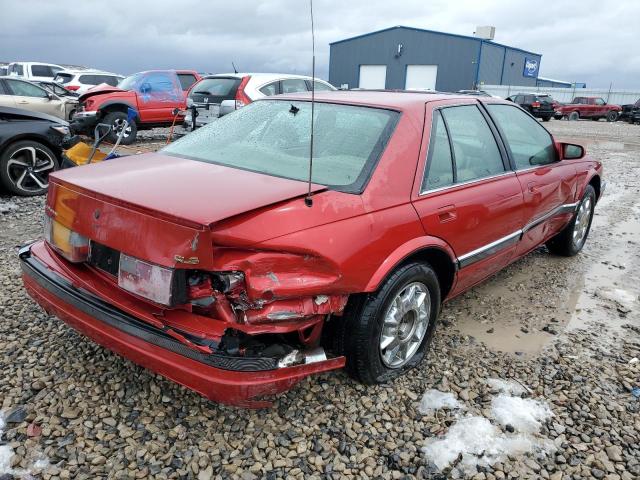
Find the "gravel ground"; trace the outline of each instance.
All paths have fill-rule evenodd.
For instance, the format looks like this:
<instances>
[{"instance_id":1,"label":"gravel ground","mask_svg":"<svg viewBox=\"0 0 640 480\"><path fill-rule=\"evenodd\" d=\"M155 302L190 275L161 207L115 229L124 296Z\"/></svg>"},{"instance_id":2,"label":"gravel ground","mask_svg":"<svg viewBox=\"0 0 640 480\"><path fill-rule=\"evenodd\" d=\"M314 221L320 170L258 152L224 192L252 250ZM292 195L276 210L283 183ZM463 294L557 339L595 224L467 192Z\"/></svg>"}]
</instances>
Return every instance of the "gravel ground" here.
<instances>
[{"instance_id":1,"label":"gravel ground","mask_svg":"<svg viewBox=\"0 0 640 480\"><path fill-rule=\"evenodd\" d=\"M15 248L40 236L43 199L0 198L0 367L0 478L197 478L463 478L640 479L640 400L631 392L640 382L640 330L640 127L620 123L552 121L548 126L559 137L584 142L591 154L603 160L608 184L606 195L597 208L591 235L583 253L572 259L553 257L541 248L445 306L428 361L405 377L385 386L364 387L338 371L307 379L277 401L272 409L257 411L235 409L214 404L95 345L37 307L22 290ZM449 394L439 403L433 389Z\"/></svg>"}]
</instances>

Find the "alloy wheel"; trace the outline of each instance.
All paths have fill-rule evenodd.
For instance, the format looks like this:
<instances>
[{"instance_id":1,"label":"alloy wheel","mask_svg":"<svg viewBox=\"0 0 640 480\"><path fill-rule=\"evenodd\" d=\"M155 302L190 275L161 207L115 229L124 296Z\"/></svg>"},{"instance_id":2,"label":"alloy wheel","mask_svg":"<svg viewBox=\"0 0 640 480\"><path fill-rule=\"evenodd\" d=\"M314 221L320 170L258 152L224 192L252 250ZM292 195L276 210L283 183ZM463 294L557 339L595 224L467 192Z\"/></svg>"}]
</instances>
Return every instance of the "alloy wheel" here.
<instances>
[{"instance_id":1,"label":"alloy wheel","mask_svg":"<svg viewBox=\"0 0 640 480\"><path fill-rule=\"evenodd\" d=\"M12 183L18 188L23 191L32 193L41 191L48 188L48 175L55 170L55 163L53 158L45 151L39 148L31 146L26 146L15 151L9 159L6 165L8 176Z\"/></svg>"},{"instance_id":2,"label":"alloy wheel","mask_svg":"<svg viewBox=\"0 0 640 480\"><path fill-rule=\"evenodd\" d=\"M120 118L116 118L113 122L112 126L112 130L114 131L116 135L119 135L120 133L123 129L126 121L125 120ZM124 133L123 138L128 138L131 134L132 130L131 126L127 123L127 126Z\"/></svg>"},{"instance_id":3,"label":"alloy wheel","mask_svg":"<svg viewBox=\"0 0 640 480\"><path fill-rule=\"evenodd\" d=\"M573 241L575 246L579 248L586 239L587 233L589 227L592 214L592 201L591 197L587 197L580 205L577 214L573 232Z\"/></svg>"},{"instance_id":4,"label":"alloy wheel","mask_svg":"<svg viewBox=\"0 0 640 480\"><path fill-rule=\"evenodd\" d=\"M431 299L427 288L422 282L413 282L402 289L393 300L385 313L379 345L380 354L383 364L389 368L400 368L408 363L418 350L423 340L428 327L431 308Z\"/></svg>"}]
</instances>

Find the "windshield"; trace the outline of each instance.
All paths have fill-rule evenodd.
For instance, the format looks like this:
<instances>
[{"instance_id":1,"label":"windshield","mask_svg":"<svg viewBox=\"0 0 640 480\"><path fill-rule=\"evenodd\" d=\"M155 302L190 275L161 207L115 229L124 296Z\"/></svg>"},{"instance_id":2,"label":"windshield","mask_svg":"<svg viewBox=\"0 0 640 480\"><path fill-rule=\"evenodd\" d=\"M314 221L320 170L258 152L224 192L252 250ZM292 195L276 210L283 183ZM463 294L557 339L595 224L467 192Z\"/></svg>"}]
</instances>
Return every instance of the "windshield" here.
<instances>
[{"instance_id":1,"label":"windshield","mask_svg":"<svg viewBox=\"0 0 640 480\"><path fill-rule=\"evenodd\" d=\"M138 73L132 75L125 78L117 85L119 89L126 90L130 90L134 88L137 84L142 76L142 73Z\"/></svg>"},{"instance_id":2,"label":"windshield","mask_svg":"<svg viewBox=\"0 0 640 480\"><path fill-rule=\"evenodd\" d=\"M304 181L308 179L309 166L311 102L270 100L255 102L204 127L186 136L163 149L164 153L253 171L270 175ZM362 191L395 125L398 116L397 112L377 108L321 103L315 103L314 134L313 182L351 193L358 193Z\"/></svg>"}]
</instances>

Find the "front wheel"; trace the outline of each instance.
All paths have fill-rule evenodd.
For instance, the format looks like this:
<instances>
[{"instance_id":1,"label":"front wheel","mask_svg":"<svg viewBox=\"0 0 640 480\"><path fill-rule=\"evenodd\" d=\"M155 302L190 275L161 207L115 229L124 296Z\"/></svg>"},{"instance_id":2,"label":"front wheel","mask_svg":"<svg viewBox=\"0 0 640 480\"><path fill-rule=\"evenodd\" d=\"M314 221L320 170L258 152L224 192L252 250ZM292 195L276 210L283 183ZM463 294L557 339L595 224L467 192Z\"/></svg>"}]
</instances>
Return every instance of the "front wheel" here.
<instances>
[{"instance_id":1,"label":"front wheel","mask_svg":"<svg viewBox=\"0 0 640 480\"><path fill-rule=\"evenodd\" d=\"M26 140L13 143L6 148L0 156L0 180L5 189L11 193L22 196L31 196L43 194L47 191L49 182L48 178L50 174L59 168L58 157L46 146L36 141Z\"/></svg>"},{"instance_id":2,"label":"front wheel","mask_svg":"<svg viewBox=\"0 0 640 480\"><path fill-rule=\"evenodd\" d=\"M596 197L594 188L589 184L585 190L583 197L578 206L577 210L569 224L558 234L546 243L548 250L555 254L565 256L573 256L579 253L583 247L589 234L594 212Z\"/></svg>"},{"instance_id":3,"label":"front wheel","mask_svg":"<svg viewBox=\"0 0 640 480\"><path fill-rule=\"evenodd\" d=\"M551 117L552 116L543 116L542 119L545 123L546 122L550 121Z\"/></svg>"},{"instance_id":4,"label":"front wheel","mask_svg":"<svg viewBox=\"0 0 640 480\"><path fill-rule=\"evenodd\" d=\"M125 113L116 111L107 114L104 119L104 123L111 125L111 130L105 139L111 143L116 143L117 140L120 133L123 129L127 120L127 114ZM126 145L130 145L135 141L137 134L137 127L135 121L132 121L132 123L128 124L124 132L124 134L121 140L121 144Z\"/></svg>"},{"instance_id":5,"label":"front wheel","mask_svg":"<svg viewBox=\"0 0 640 480\"><path fill-rule=\"evenodd\" d=\"M411 263L398 269L384 282L377 292L356 298L348 307L337 335L342 337L343 352L347 357L347 370L353 377L366 384L384 383L398 377L421 362L425 355L434 332L436 321L440 308L440 287L436 274L428 264L420 263Z\"/></svg>"},{"instance_id":6,"label":"front wheel","mask_svg":"<svg viewBox=\"0 0 640 480\"><path fill-rule=\"evenodd\" d=\"M616 121L618 116L617 112L613 111L609 111L606 117L606 119L608 122L612 122Z\"/></svg>"},{"instance_id":7,"label":"front wheel","mask_svg":"<svg viewBox=\"0 0 640 480\"><path fill-rule=\"evenodd\" d=\"M576 121L579 120L580 116L578 112L576 111L572 112L568 115L568 120L572 121Z\"/></svg>"}]
</instances>

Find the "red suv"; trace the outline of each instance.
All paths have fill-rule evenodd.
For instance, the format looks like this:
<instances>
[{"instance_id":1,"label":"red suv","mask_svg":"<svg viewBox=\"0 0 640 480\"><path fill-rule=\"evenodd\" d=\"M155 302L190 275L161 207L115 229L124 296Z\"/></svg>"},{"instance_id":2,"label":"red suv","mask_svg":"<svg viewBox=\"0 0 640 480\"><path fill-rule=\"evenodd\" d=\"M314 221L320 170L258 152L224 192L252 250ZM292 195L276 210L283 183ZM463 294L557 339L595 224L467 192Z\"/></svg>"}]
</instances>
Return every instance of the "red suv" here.
<instances>
[{"instance_id":1,"label":"red suv","mask_svg":"<svg viewBox=\"0 0 640 480\"><path fill-rule=\"evenodd\" d=\"M572 102L558 107L556 111L571 120L577 120L581 118L590 118L595 121L605 117L607 121L612 122L617 120L618 116L622 110L621 106L613 104L609 104L600 97L575 97Z\"/></svg>"},{"instance_id":2,"label":"red suv","mask_svg":"<svg viewBox=\"0 0 640 480\"><path fill-rule=\"evenodd\" d=\"M556 142L538 121L513 103L493 98L406 92L317 92L315 104L312 183L308 184L312 104L308 94L280 96L254 102L165 147L163 151L52 173L46 208L45 239L20 250L25 288L39 304L96 342L214 400L237 405L265 406L273 394L283 391L310 374L346 367L354 377L367 384L386 382L417 366L427 353L441 305L544 243L555 254L575 256L585 244L597 200L604 190L601 163L585 155L581 146Z\"/></svg>"},{"instance_id":3,"label":"red suv","mask_svg":"<svg viewBox=\"0 0 640 480\"><path fill-rule=\"evenodd\" d=\"M188 70L153 70L134 74L124 79L115 87L105 85L93 88L79 98L80 105L71 122L72 131L91 135L96 125L100 123L111 125L111 130L106 139L114 143L127 118L128 108L136 110L135 122L129 124L121 141L124 144L130 144L135 141L138 130L170 125L175 121L182 122L183 117L176 118L175 109L185 110L188 91L201 77L197 72Z\"/></svg>"}]
</instances>

